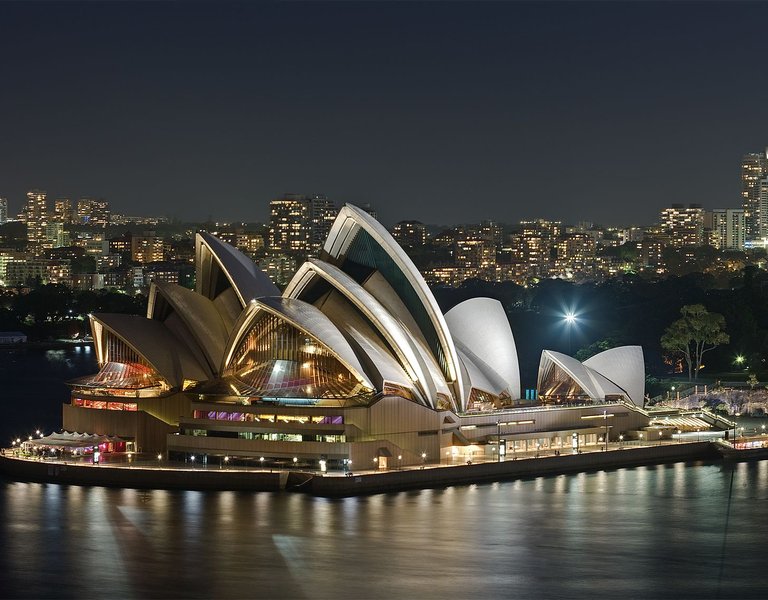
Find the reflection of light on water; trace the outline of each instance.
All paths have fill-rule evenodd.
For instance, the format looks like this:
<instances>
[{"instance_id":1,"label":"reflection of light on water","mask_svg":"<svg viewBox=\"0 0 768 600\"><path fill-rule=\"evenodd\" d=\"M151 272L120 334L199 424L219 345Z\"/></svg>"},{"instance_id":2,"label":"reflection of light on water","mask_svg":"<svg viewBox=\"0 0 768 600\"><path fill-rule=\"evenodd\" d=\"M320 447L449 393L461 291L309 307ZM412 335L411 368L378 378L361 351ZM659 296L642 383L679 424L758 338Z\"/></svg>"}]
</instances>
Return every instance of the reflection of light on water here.
<instances>
[{"instance_id":1,"label":"reflection of light on water","mask_svg":"<svg viewBox=\"0 0 768 600\"><path fill-rule=\"evenodd\" d=\"M52 361L60 361L65 359L67 352L61 349L59 350L46 350L45 353L46 359Z\"/></svg>"},{"instance_id":2,"label":"reflection of light on water","mask_svg":"<svg viewBox=\"0 0 768 600\"><path fill-rule=\"evenodd\" d=\"M680 497L685 496L686 478L687 472L685 463L677 463L673 465L673 480L672 491L673 495Z\"/></svg>"}]
</instances>

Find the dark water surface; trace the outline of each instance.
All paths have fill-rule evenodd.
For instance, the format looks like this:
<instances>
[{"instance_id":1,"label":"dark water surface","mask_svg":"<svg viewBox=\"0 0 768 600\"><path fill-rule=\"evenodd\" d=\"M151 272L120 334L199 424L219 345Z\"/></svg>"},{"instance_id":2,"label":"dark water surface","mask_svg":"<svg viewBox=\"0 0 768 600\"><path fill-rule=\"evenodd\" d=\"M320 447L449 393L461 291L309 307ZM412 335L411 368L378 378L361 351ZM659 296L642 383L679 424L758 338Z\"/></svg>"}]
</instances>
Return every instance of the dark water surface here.
<instances>
[{"instance_id":1,"label":"dark water surface","mask_svg":"<svg viewBox=\"0 0 768 600\"><path fill-rule=\"evenodd\" d=\"M289 494L121 490L0 481L0 590L3 597L101 598L105 597L266 598L767 598L766 545L768 514L768 461L725 467L718 464L676 464L512 482L332 500Z\"/></svg>"},{"instance_id":2,"label":"dark water surface","mask_svg":"<svg viewBox=\"0 0 768 600\"><path fill-rule=\"evenodd\" d=\"M0 404L2 411L0 422L0 446L8 446L11 439L32 434L39 428L48 434L61 428L62 403L68 401L69 393L66 381L99 371L92 346L48 350L35 348L19 350L0 349Z\"/></svg>"},{"instance_id":3,"label":"dark water surface","mask_svg":"<svg viewBox=\"0 0 768 600\"><path fill-rule=\"evenodd\" d=\"M768 598L768 461L725 466L718 464L677 464L501 483L333 500L289 494L180 492L125 490L0 481L0 597L47 598L613 598ZM4 416L0 423L0 441L42 427L48 432L61 426L61 405L69 394L63 381L96 371L92 350L0 352L0 390Z\"/></svg>"}]
</instances>

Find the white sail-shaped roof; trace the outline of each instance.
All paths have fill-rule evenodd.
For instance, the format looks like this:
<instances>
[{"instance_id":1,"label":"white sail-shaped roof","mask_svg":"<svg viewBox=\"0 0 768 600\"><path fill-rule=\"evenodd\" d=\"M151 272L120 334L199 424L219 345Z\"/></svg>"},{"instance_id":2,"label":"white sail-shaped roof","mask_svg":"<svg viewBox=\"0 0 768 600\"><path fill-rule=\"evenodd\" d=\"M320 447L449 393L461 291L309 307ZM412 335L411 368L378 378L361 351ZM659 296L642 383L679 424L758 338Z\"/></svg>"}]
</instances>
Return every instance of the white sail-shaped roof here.
<instances>
[{"instance_id":1,"label":"white sail-shaped roof","mask_svg":"<svg viewBox=\"0 0 768 600\"><path fill-rule=\"evenodd\" d=\"M322 279L343 296L361 313L368 319L378 333L387 343L409 376L409 385L415 385L419 390L421 396L430 407L435 407L434 401L437 393L450 394L439 368L430 352L417 340L413 336L410 331L383 306L375 297L348 275L333 265L324 261L312 259L301 267L284 291L284 296L304 299L307 294L303 294L315 277ZM339 318L345 318L341 316L334 319L342 327ZM316 304L325 313L325 306Z\"/></svg>"},{"instance_id":2,"label":"white sail-shaped roof","mask_svg":"<svg viewBox=\"0 0 768 600\"><path fill-rule=\"evenodd\" d=\"M603 399L607 396L623 396L629 400L629 393L595 370L583 364L576 359L564 354L548 350L542 351L539 369L537 386L540 394L546 394L546 390L542 389L546 375L553 364L558 366L573 379L591 399Z\"/></svg>"},{"instance_id":3,"label":"white sail-shaped roof","mask_svg":"<svg viewBox=\"0 0 768 600\"><path fill-rule=\"evenodd\" d=\"M415 265L386 229L366 212L348 204L340 210L323 249L323 256L361 283L372 273L378 272L397 294L412 316L442 372L445 379L452 387L457 407L462 411L465 407L465 401L458 355L444 318L435 299Z\"/></svg>"},{"instance_id":4,"label":"white sail-shaped roof","mask_svg":"<svg viewBox=\"0 0 768 600\"><path fill-rule=\"evenodd\" d=\"M486 371L486 376L492 379L495 372L506 384L507 392L512 399L520 399L520 373L516 346L507 316L500 302L490 298L473 298L455 306L445 314L445 320L458 346L459 342L476 357L480 359L475 366L481 371ZM498 394L501 390L488 390Z\"/></svg>"},{"instance_id":5,"label":"white sail-shaped roof","mask_svg":"<svg viewBox=\"0 0 768 600\"><path fill-rule=\"evenodd\" d=\"M196 234L197 292L213 300L222 293L220 275L224 276L234 291L243 309L251 300L264 296L280 296L280 291L266 274L261 271L251 259L232 246L205 232Z\"/></svg>"},{"instance_id":6,"label":"white sail-shaped roof","mask_svg":"<svg viewBox=\"0 0 768 600\"><path fill-rule=\"evenodd\" d=\"M212 373L217 374L222 360L229 334L229 330L213 301L200 294L178 285L164 282L154 282L150 289L147 313L148 318L162 321L190 346L194 344L203 353Z\"/></svg>"},{"instance_id":7,"label":"white sail-shaped roof","mask_svg":"<svg viewBox=\"0 0 768 600\"><path fill-rule=\"evenodd\" d=\"M627 392L630 400L638 406L643 406L645 390L645 371L643 351L641 346L624 346L610 349L595 355L585 361L584 365L598 372Z\"/></svg>"}]
</instances>

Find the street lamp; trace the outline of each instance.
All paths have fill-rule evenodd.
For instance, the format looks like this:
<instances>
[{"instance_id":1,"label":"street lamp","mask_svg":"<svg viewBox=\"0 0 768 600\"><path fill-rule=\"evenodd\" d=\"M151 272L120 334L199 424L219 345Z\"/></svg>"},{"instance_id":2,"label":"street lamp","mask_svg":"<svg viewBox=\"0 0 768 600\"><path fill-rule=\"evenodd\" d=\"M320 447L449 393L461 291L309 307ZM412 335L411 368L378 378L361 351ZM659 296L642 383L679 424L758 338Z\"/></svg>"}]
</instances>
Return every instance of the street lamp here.
<instances>
[{"instance_id":1,"label":"street lamp","mask_svg":"<svg viewBox=\"0 0 768 600\"><path fill-rule=\"evenodd\" d=\"M422 460L422 464L421 468L423 469L425 468L426 460L427 455L426 452L422 452L421 455Z\"/></svg>"},{"instance_id":2,"label":"street lamp","mask_svg":"<svg viewBox=\"0 0 768 600\"><path fill-rule=\"evenodd\" d=\"M497 462L501 462L501 438L500 431L501 423L498 419L496 423L497 427L497 450L498 448L497 457Z\"/></svg>"}]
</instances>

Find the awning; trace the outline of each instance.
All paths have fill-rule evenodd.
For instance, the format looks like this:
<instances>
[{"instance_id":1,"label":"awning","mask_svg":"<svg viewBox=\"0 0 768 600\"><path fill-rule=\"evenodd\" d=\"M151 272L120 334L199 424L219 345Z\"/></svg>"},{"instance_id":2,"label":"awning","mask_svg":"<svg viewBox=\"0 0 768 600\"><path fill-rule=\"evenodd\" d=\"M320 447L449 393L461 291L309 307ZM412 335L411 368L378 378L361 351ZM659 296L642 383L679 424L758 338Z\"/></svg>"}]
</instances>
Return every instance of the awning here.
<instances>
[{"instance_id":1,"label":"awning","mask_svg":"<svg viewBox=\"0 0 768 600\"><path fill-rule=\"evenodd\" d=\"M107 443L113 443L124 442L125 440L116 436L109 436L65 431L60 433L54 433L44 437L22 442L26 445L39 447L78 448L92 447Z\"/></svg>"}]
</instances>

